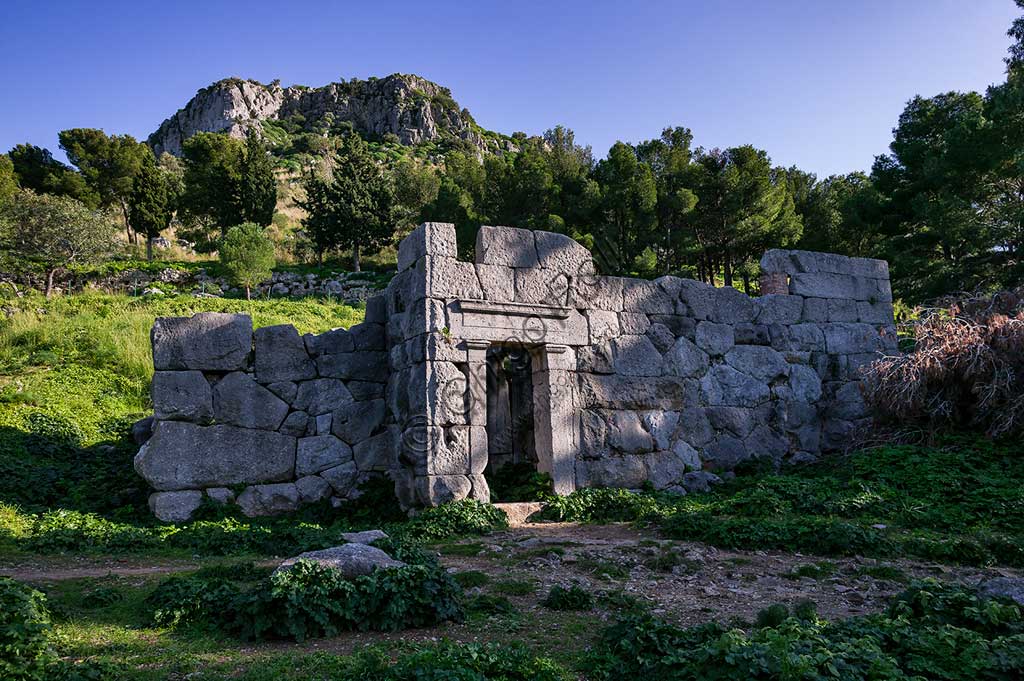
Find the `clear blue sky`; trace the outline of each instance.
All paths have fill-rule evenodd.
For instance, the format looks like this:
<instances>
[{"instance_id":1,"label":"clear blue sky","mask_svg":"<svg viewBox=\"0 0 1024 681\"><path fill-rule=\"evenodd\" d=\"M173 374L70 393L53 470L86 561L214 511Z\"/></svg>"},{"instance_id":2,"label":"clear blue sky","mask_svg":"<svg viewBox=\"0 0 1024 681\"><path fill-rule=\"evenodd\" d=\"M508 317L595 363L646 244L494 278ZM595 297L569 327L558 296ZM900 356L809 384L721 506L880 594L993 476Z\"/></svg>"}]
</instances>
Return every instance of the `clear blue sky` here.
<instances>
[{"instance_id":1,"label":"clear blue sky","mask_svg":"<svg viewBox=\"0 0 1024 681\"><path fill-rule=\"evenodd\" d=\"M752 143L767 150L777 164L798 166L821 175L869 168L874 155L885 152L902 105L913 95L983 88L1002 79L1007 30L1017 11L1012 0L765 0L517 2L426 1L350 2L217 2L108 2L3 0L0 10L0 94L0 152L25 141L57 150L57 131L71 127L97 127L143 139L205 84L230 76L315 85L343 78L414 72L444 84L484 127L507 133L520 130L535 135L559 123L569 126L601 157L616 139L634 142L656 136L665 125L692 127L697 144L709 147Z\"/></svg>"}]
</instances>

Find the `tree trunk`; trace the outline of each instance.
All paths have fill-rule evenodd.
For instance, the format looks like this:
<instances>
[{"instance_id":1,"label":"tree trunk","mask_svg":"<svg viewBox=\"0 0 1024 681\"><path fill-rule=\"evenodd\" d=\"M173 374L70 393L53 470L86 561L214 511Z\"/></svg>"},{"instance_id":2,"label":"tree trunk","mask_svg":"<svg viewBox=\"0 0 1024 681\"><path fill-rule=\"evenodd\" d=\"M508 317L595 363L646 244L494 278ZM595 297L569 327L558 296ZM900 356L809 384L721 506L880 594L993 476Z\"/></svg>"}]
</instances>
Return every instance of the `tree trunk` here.
<instances>
[{"instance_id":1,"label":"tree trunk","mask_svg":"<svg viewBox=\"0 0 1024 681\"><path fill-rule=\"evenodd\" d=\"M246 292L246 297L247 301L251 301L251 287L247 284L245 288Z\"/></svg>"},{"instance_id":2,"label":"tree trunk","mask_svg":"<svg viewBox=\"0 0 1024 681\"><path fill-rule=\"evenodd\" d=\"M361 267L360 258L360 247L357 243L353 248L353 272L361 272L360 265Z\"/></svg>"},{"instance_id":3,"label":"tree trunk","mask_svg":"<svg viewBox=\"0 0 1024 681\"><path fill-rule=\"evenodd\" d=\"M744 271L741 276L743 281L744 291L747 296L751 295L750 286L750 280L748 272Z\"/></svg>"},{"instance_id":4,"label":"tree trunk","mask_svg":"<svg viewBox=\"0 0 1024 681\"><path fill-rule=\"evenodd\" d=\"M733 281L731 261L731 255L727 251L723 259L723 264L724 284L731 287L733 285Z\"/></svg>"},{"instance_id":5,"label":"tree trunk","mask_svg":"<svg viewBox=\"0 0 1024 681\"><path fill-rule=\"evenodd\" d=\"M129 215L129 209L126 201L122 199L120 201L124 223L129 244L135 244L136 240L131 229Z\"/></svg>"},{"instance_id":6,"label":"tree trunk","mask_svg":"<svg viewBox=\"0 0 1024 681\"><path fill-rule=\"evenodd\" d=\"M50 298L53 288L53 284L55 275L57 270L55 268L50 270L47 274L46 280L45 297Z\"/></svg>"},{"instance_id":7,"label":"tree trunk","mask_svg":"<svg viewBox=\"0 0 1024 681\"><path fill-rule=\"evenodd\" d=\"M146 243L146 256L148 261L153 261L153 236L147 236Z\"/></svg>"}]
</instances>

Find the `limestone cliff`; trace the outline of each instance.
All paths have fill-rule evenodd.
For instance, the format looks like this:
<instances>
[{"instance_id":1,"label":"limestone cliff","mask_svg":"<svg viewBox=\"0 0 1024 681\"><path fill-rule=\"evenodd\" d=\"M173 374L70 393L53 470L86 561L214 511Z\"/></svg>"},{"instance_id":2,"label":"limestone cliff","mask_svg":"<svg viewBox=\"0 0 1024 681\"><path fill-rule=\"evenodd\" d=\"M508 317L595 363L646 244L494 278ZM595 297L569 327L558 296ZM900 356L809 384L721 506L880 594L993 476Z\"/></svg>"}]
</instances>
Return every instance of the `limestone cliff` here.
<instances>
[{"instance_id":1,"label":"limestone cliff","mask_svg":"<svg viewBox=\"0 0 1024 681\"><path fill-rule=\"evenodd\" d=\"M466 109L460 109L447 88L415 75L394 74L386 77L333 83L315 89L297 85L283 87L276 81L268 85L255 81L232 78L219 81L201 90L181 109L161 124L147 140L157 154L166 151L175 155L181 155L183 142L198 131L222 132L241 138L249 128L265 121L298 121L306 130L328 132L346 123L365 136L378 137L394 133L402 144L463 140L479 152L498 152L508 147L509 139L480 129Z\"/></svg>"}]
</instances>

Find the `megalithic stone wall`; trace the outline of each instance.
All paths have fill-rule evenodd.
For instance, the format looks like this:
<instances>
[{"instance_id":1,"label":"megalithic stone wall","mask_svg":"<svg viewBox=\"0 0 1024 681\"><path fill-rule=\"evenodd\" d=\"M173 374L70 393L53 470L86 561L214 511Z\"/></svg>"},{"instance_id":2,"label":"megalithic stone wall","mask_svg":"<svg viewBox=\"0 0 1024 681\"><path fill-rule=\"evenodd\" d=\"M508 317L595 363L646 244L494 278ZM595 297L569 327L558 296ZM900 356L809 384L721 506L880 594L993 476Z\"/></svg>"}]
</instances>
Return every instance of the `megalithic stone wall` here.
<instances>
[{"instance_id":1,"label":"megalithic stone wall","mask_svg":"<svg viewBox=\"0 0 1024 681\"><path fill-rule=\"evenodd\" d=\"M151 333L155 370L151 390L154 409L152 433L135 458L135 469L156 491L150 498L150 507L161 520L187 520L206 497L219 503L237 503L248 516L268 515L296 510L301 504L330 499L339 503L358 494L358 484L374 472L386 472L393 467L398 432L385 424L384 382L387 374L383 297L369 300L364 324L302 338L291 324L253 329L250 317L242 314L201 313L189 318L160 318Z\"/></svg>"},{"instance_id":2,"label":"megalithic stone wall","mask_svg":"<svg viewBox=\"0 0 1024 681\"><path fill-rule=\"evenodd\" d=\"M155 514L166 520L187 519L204 498L237 503L250 515L284 512L326 497L343 504L366 476L388 474L404 507L427 506L469 497L488 501L489 439L487 414L488 351L496 347L520 349L531 364L534 443L538 469L551 474L557 494L588 486L672 488L694 470L726 471L754 458L776 465L813 459L842 447L867 417L858 382L858 369L881 354L897 351L887 264L881 261L798 251L768 251L762 260L762 297L751 298L736 290L673 277L652 281L597 275L589 251L564 235L502 227L481 227L474 262L459 261L453 225L426 222L399 244L398 271L382 296L369 300L366 321L354 328L301 338L291 325L253 330L248 316L205 313L190 318L159 319L154 328L153 434L136 457L136 470L158 491L150 498Z\"/></svg>"}]
</instances>

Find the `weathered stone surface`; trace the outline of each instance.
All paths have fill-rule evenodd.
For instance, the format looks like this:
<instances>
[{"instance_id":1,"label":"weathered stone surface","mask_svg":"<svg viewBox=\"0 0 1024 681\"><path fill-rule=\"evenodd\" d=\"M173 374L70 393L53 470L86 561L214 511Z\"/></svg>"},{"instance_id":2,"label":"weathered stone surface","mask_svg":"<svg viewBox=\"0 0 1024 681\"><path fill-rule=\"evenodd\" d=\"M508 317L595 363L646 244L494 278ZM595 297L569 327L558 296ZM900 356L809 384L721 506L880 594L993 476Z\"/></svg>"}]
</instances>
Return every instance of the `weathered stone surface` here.
<instances>
[{"instance_id":1,"label":"weathered stone surface","mask_svg":"<svg viewBox=\"0 0 1024 681\"><path fill-rule=\"evenodd\" d=\"M353 491L357 484L359 472L354 462L350 461L340 465L321 471L320 476L327 481L338 496L344 497L348 495Z\"/></svg>"},{"instance_id":2,"label":"weathered stone surface","mask_svg":"<svg viewBox=\"0 0 1024 681\"><path fill-rule=\"evenodd\" d=\"M135 457L135 470L157 490L168 491L260 482L275 482L289 479L294 473L296 445L294 438L268 431L222 425L203 427L188 423L167 421L156 424L153 436Z\"/></svg>"},{"instance_id":3,"label":"weathered stone surface","mask_svg":"<svg viewBox=\"0 0 1024 681\"><path fill-rule=\"evenodd\" d=\"M715 287L704 283L690 280L680 280L677 307L678 314L684 315L700 321L705 320L712 320L717 304Z\"/></svg>"},{"instance_id":4,"label":"weathered stone surface","mask_svg":"<svg viewBox=\"0 0 1024 681\"><path fill-rule=\"evenodd\" d=\"M332 489L328 482L321 477L313 475L298 478L295 483L300 503L314 503L329 498L332 493Z\"/></svg>"},{"instance_id":5,"label":"weathered stone surface","mask_svg":"<svg viewBox=\"0 0 1024 681\"><path fill-rule=\"evenodd\" d=\"M646 333L651 326L651 322L647 314L625 311L618 314L619 322L619 326L623 334L638 335L642 335Z\"/></svg>"},{"instance_id":6,"label":"weathered stone surface","mask_svg":"<svg viewBox=\"0 0 1024 681\"><path fill-rule=\"evenodd\" d=\"M712 356L722 356L734 346L734 331L732 326L725 324L719 324L707 321L702 321L697 324L695 332L695 345Z\"/></svg>"},{"instance_id":7,"label":"weathered stone surface","mask_svg":"<svg viewBox=\"0 0 1024 681\"><path fill-rule=\"evenodd\" d=\"M298 438L296 457L296 475L301 476L311 475L353 460L352 450L348 445L332 435L314 435L316 436Z\"/></svg>"},{"instance_id":8,"label":"weathered stone surface","mask_svg":"<svg viewBox=\"0 0 1024 681\"><path fill-rule=\"evenodd\" d=\"M339 328L317 335L307 333L304 337L304 344L309 355L317 357L323 354L333 354L348 353L354 351L354 343L349 331L343 328Z\"/></svg>"},{"instance_id":9,"label":"weathered stone surface","mask_svg":"<svg viewBox=\"0 0 1024 681\"><path fill-rule=\"evenodd\" d=\"M672 347L664 356L665 373L681 377L699 377L708 369L709 363L708 355L685 337L681 337L676 340Z\"/></svg>"},{"instance_id":10,"label":"weathered stone surface","mask_svg":"<svg viewBox=\"0 0 1024 681\"><path fill-rule=\"evenodd\" d=\"M474 264L447 257L425 256L416 263L414 273L420 281L414 297L471 299L482 300L484 295Z\"/></svg>"},{"instance_id":11,"label":"weathered stone surface","mask_svg":"<svg viewBox=\"0 0 1024 681\"><path fill-rule=\"evenodd\" d=\"M828 321L828 300L823 298L805 298L801 317L801 321L808 322L815 322L819 323Z\"/></svg>"},{"instance_id":12,"label":"weathered stone surface","mask_svg":"<svg viewBox=\"0 0 1024 681\"><path fill-rule=\"evenodd\" d=\"M370 574L379 569L391 569L405 567L405 563L393 559L381 549L362 543L354 542L331 548L301 553L297 556L283 561L277 570L286 571L300 560L310 561L337 571L345 577L351 579Z\"/></svg>"},{"instance_id":13,"label":"weathered stone surface","mask_svg":"<svg viewBox=\"0 0 1024 681\"><path fill-rule=\"evenodd\" d=\"M827 307L828 321L833 322L857 322L859 317L858 306L858 301L841 299L826 299Z\"/></svg>"},{"instance_id":14,"label":"weathered stone surface","mask_svg":"<svg viewBox=\"0 0 1024 681\"><path fill-rule=\"evenodd\" d=\"M347 381L346 386L355 401L364 401L383 398L385 391L385 382L357 381Z\"/></svg>"},{"instance_id":15,"label":"weathered stone surface","mask_svg":"<svg viewBox=\"0 0 1024 681\"><path fill-rule=\"evenodd\" d=\"M244 514L249 517L269 516L295 511L299 507L300 501L299 493L295 483L276 483L278 484L256 485L248 487L237 497L236 502Z\"/></svg>"},{"instance_id":16,"label":"weathered stone surface","mask_svg":"<svg viewBox=\"0 0 1024 681\"><path fill-rule=\"evenodd\" d=\"M417 227L399 244L398 255L398 268L399 272L412 268L422 256L430 255L453 258L457 257L457 246L455 228L453 224L445 223L423 223Z\"/></svg>"},{"instance_id":17,"label":"weathered stone surface","mask_svg":"<svg viewBox=\"0 0 1024 681\"><path fill-rule=\"evenodd\" d=\"M577 367L580 372L586 372L604 374L609 374L613 373L611 346L607 341L589 346L581 347L577 353Z\"/></svg>"},{"instance_id":18,"label":"weathered stone surface","mask_svg":"<svg viewBox=\"0 0 1024 681\"><path fill-rule=\"evenodd\" d=\"M649 319L652 324L659 324L663 325L669 329L675 337L685 337L691 340L695 339L695 331L697 323L695 319L681 315L675 314L669 315L656 314L649 315Z\"/></svg>"},{"instance_id":19,"label":"weathered stone surface","mask_svg":"<svg viewBox=\"0 0 1024 681\"><path fill-rule=\"evenodd\" d=\"M739 438L745 438L752 432L761 414L751 408L723 406L713 406L706 409L706 413L713 428L720 431L725 430Z\"/></svg>"},{"instance_id":20,"label":"weathered stone surface","mask_svg":"<svg viewBox=\"0 0 1024 681\"><path fill-rule=\"evenodd\" d=\"M383 531L378 529L374 529L365 531L341 533L341 536L346 542L356 544L363 544L370 545L377 541L388 539L389 535Z\"/></svg>"},{"instance_id":21,"label":"weathered stone surface","mask_svg":"<svg viewBox=\"0 0 1024 681\"><path fill-rule=\"evenodd\" d=\"M711 486L721 484L722 481L720 477L712 473L705 471L695 471L684 474L682 481L682 486L690 493L705 493L710 491Z\"/></svg>"},{"instance_id":22,"label":"weathered stone surface","mask_svg":"<svg viewBox=\"0 0 1024 681\"><path fill-rule=\"evenodd\" d=\"M569 276L561 272L536 268L517 268L514 273L515 291L515 303L536 303L549 305L564 306L568 303L570 284L571 280Z\"/></svg>"},{"instance_id":23,"label":"weathered stone surface","mask_svg":"<svg viewBox=\"0 0 1024 681\"><path fill-rule=\"evenodd\" d=\"M645 334L651 341L659 353L664 353L670 350L675 343L676 337L666 325L655 323L650 326Z\"/></svg>"},{"instance_id":24,"label":"weathered stone surface","mask_svg":"<svg viewBox=\"0 0 1024 681\"><path fill-rule=\"evenodd\" d=\"M639 416L635 411L618 410L607 412L605 418L608 429L608 442L612 447L621 452L629 454L637 454L651 451L653 447L653 440L650 434L644 429Z\"/></svg>"},{"instance_id":25,"label":"weathered stone surface","mask_svg":"<svg viewBox=\"0 0 1024 681\"><path fill-rule=\"evenodd\" d=\"M385 344L385 335L383 325L371 323L360 323L350 327L349 332L352 338L354 345L356 351L382 351L386 349Z\"/></svg>"},{"instance_id":26,"label":"weathered stone surface","mask_svg":"<svg viewBox=\"0 0 1024 681\"><path fill-rule=\"evenodd\" d=\"M288 405L266 388L258 384L250 375L240 372L233 372L221 379L213 388L213 400L214 416L217 422L252 429L275 430L281 425L289 410Z\"/></svg>"},{"instance_id":27,"label":"weathered stone surface","mask_svg":"<svg viewBox=\"0 0 1024 681\"><path fill-rule=\"evenodd\" d=\"M599 276L595 274L584 273L571 279L570 304L580 308L606 310L618 312L623 311L623 279L618 277Z\"/></svg>"},{"instance_id":28,"label":"weathered stone surface","mask_svg":"<svg viewBox=\"0 0 1024 681\"><path fill-rule=\"evenodd\" d=\"M879 351L884 349L883 343L880 341L878 331L871 324L857 323L835 323L822 325L826 348L829 353L843 355L847 354L864 353Z\"/></svg>"},{"instance_id":29,"label":"weathered stone surface","mask_svg":"<svg viewBox=\"0 0 1024 681\"><path fill-rule=\"evenodd\" d=\"M298 388L297 384L291 381L281 381L266 385L267 389L287 403L291 403L296 399Z\"/></svg>"},{"instance_id":30,"label":"weathered stone surface","mask_svg":"<svg viewBox=\"0 0 1024 681\"><path fill-rule=\"evenodd\" d=\"M498 265L481 264L475 264L476 271L484 296L488 300L507 302L515 299L514 268Z\"/></svg>"},{"instance_id":31,"label":"weathered stone surface","mask_svg":"<svg viewBox=\"0 0 1024 681\"><path fill-rule=\"evenodd\" d=\"M718 323L736 324L753 322L755 313L754 301L742 292L730 286L715 288L714 305L712 312L712 320Z\"/></svg>"},{"instance_id":32,"label":"weathered stone surface","mask_svg":"<svg viewBox=\"0 0 1024 681\"><path fill-rule=\"evenodd\" d=\"M590 342L593 344L605 340L618 337L620 333L619 318L617 313L609 311L597 310L588 310L583 314L587 319L589 326Z\"/></svg>"},{"instance_id":33,"label":"weathered stone surface","mask_svg":"<svg viewBox=\"0 0 1024 681\"><path fill-rule=\"evenodd\" d=\"M715 441L705 448L703 462L714 470L723 471L732 470L740 463L750 458L750 454L747 450L743 441L731 435L720 434Z\"/></svg>"},{"instance_id":34,"label":"weathered stone surface","mask_svg":"<svg viewBox=\"0 0 1024 681\"><path fill-rule=\"evenodd\" d=\"M477 263L496 265L502 265L519 268L532 268L538 265L537 252L533 233L529 230L510 227L486 226L481 226L477 233L475 250Z\"/></svg>"},{"instance_id":35,"label":"weathered stone surface","mask_svg":"<svg viewBox=\"0 0 1024 681\"><path fill-rule=\"evenodd\" d=\"M983 579L978 585L978 592L981 597L986 598L1001 598L1010 600L1014 602L1019 606L1024 607L1024 578L1016 577L992 577L994 578Z\"/></svg>"},{"instance_id":36,"label":"weathered stone surface","mask_svg":"<svg viewBox=\"0 0 1024 681\"><path fill-rule=\"evenodd\" d=\"M801 296L781 295L765 295L754 299L755 311L755 322L762 324L793 324L801 321L804 304L804 300Z\"/></svg>"},{"instance_id":37,"label":"weathered stone surface","mask_svg":"<svg viewBox=\"0 0 1024 681\"><path fill-rule=\"evenodd\" d=\"M689 404L695 404L697 399L696 382L688 386L687 380L676 377L634 377L617 375L579 374L579 394L582 406L617 409L655 409L678 410Z\"/></svg>"},{"instance_id":38,"label":"weathered stone surface","mask_svg":"<svg viewBox=\"0 0 1024 681\"><path fill-rule=\"evenodd\" d=\"M316 377L317 373L315 365L308 355L304 342L293 325L278 325L256 329L254 334L255 342L255 377L258 382L265 384L283 381L297 381Z\"/></svg>"},{"instance_id":39,"label":"weathered stone surface","mask_svg":"<svg viewBox=\"0 0 1024 681\"><path fill-rule=\"evenodd\" d=\"M590 251L570 237L560 234L535 230L534 235L538 260L540 267L550 270L561 272L572 276L584 272L592 271L592 257Z\"/></svg>"},{"instance_id":40,"label":"weathered stone surface","mask_svg":"<svg viewBox=\"0 0 1024 681\"><path fill-rule=\"evenodd\" d=\"M684 476L689 468L689 464L693 460L690 454L697 455L686 443L679 443L676 449L670 450L656 451L647 457L647 479L655 489L662 490L677 484Z\"/></svg>"},{"instance_id":41,"label":"weathered stone surface","mask_svg":"<svg viewBox=\"0 0 1024 681\"><path fill-rule=\"evenodd\" d=\"M349 403L333 411L333 416L331 430L337 437L350 444L356 444L366 439L382 425L386 412L386 406L383 399L369 401Z\"/></svg>"},{"instance_id":42,"label":"weathered stone surface","mask_svg":"<svg viewBox=\"0 0 1024 681\"><path fill-rule=\"evenodd\" d=\"M302 410L314 416L330 412L353 402L351 394L341 380L328 378L321 378L299 384L297 396L293 404L294 409Z\"/></svg>"},{"instance_id":43,"label":"weathered stone surface","mask_svg":"<svg viewBox=\"0 0 1024 681\"><path fill-rule=\"evenodd\" d=\"M357 467L360 472L384 472L392 469L396 463L399 444L399 430L397 426L389 426L385 431L356 443L352 450Z\"/></svg>"},{"instance_id":44,"label":"weathered stone surface","mask_svg":"<svg viewBox=\"0 0 1024 681\"><path fill-rule=\"evenodd\" d=\"M624 376L659 376L663 373L662 356L647 336L621 336L611 341L614 370Z\"/></svg>"},{"instance_id":45,"label":"weathered stone surface","mask_svg":"<svg viewBox=\"0 0 1024 681\"><path fill-rule=\"evenodd\" d=\"M890 326L894 324L894 312L892 302L878 301L874 302L864 301L857 301L857 319L862 322L873 324L882 324Z\"/></svg>"},{"instance_id":46,"label":"weathered stone surface","mask_svg":"<svg viewBox=\"0 0 1024 681\"><path fill-rule=\"evenodd\" d=\"M228 505L234 502L235 498L234 492L228 488L224 487L214 487L205 489L207 497L214 502L223 505Z\"/></svg>"},{"instance_id":47,"label":"weathered stone surface","mask_svg":"<svg viewBox=\"0 0 1024 681\"><path fill-rule=\"evenodd\" d=\"M671 314L675 312L675 301L673 295L656 281L651 281L636 279L626 279L623 283L623 310L631 312L638 312L654 314Z\"/></svg>"},{"instance_id":48,"label":"weathered stone surface","mask_svg":"<svg viewBox=\"0 0 1024 681\"><path fill-rule=\"evenodd\" d=\"M316 362L319 373L321 377L374 381L387 373L387 353L378 351L356 351L351 353L329 354L324 354L317 357Z\"/></svg>"},{"instance_id":49,"label":"weathered stone surface","mask_svg":"<svg viewBox=\"0 0 1024 681\"><path fill-rule=\"evenodd\" d=\"M589 487L593 486L604 487L630 488L635 489L641 487L648 478L648 471L642 456L626 455L624 456L612 456L601 459L581 461L576 461L576 487Z\"/></svg>"},{"instance_id":50,"label":"weathered stone surface","mask_svg":"<svg viewBox=\"0 0 1024 681\"><path fill-rule=\"evenodd\" d=\"M469 478L463 475L433 475L416 477L415 486L417 497L422 504L429 506L435 506L467 498L472 490L472 484Z\"/></svg>"},{"instance_id":51,"label":"weathered stone surface","mask_svg":"<svg viewBox=\"0 0 1024 681\"><path fill-rule=\"evenodd\" d=\"M148 502L151 512L160 520L164 522L187 522L201 505L203 496L202 492L194 490L186 490L182 491L157 492L150 495Z\"/></svg>"},{"instance_id":52,"label":"weathered stone surface","mask_svg":"<svg viewBox=\"0 0 1024 681\"><path fill-rule=\"evenodd\" d=\"M155 421L154 417L150 416L139 420L132 424L131 431L132 438L135 443L140 446L146 443L152 436Z\"/></svg>"},{"instance_id":53,"label":"weathered stone surface","mask_svg":"<svg viewBox=\"0 0 1024 681\"><path fill-rule=\"evenodd\" d=\"M770 389L766 384L727 365L715 365L701 380L700 385L709 405L716 406L756 406L768 400L770 396Z\"/></svg>"},{"instance_id":54,"label":"weathered stone surface","mask_svg":"<svg viewBox=\"0 0 1024 681\"><path fill-rule=\"evenodd\" d=\"M153 376L151 390L155 418L161 420L179 420L200 423L209 422L213 417L212 391L208 382L200 371L156 371Z\"/></svg>"},{"instance_id":55,"label":"weathered stone surface","mask_svg":"<svg viewBox=\"0 0 1024 681\"><path fill-rule=\"evenodd\" d=\"M746 345L733 347L725 356L726 363L735 369L765 384L789 375L789 365L781 354L769 347Z\"/></svg>"},{"instance_id":56,"label":"weathered stone surface","mask_svg":"<svg viewBox=\"0 0 1024 681\"><path fill-rule=\"evenodd\" d=\"M641 419L644 427L654 440L654 450L669 450L672 438L678 424L680 416L679 412L657 410L641 413Z\"/></svg>"},{"instance_id":57,"label":"weathered stone surface","mask_svg":"<svg viewBox=\"0 0 1024 681\"><path fill-rule=\"evenodd\" d=\"M689 406L680 413L680 426L677 434L684 442L693 447L701 448L713 440L714 434L705 408L694 406Z\"/></svg>"},{"instance_id":58,"label":"weathered stone surface","mask_svg":"<svg viewBox=\"0 0 1024 681\"><path fill-rule=\"evenodd\" d=\"M189 317L156 318L151 335L155 371L172 370L227 371L242 370L246 368L252 349L252 322L248 315L205 312Z\"/></svg>"},{"instance_id":59,"label":"weathered stone surface","mask_svg":"<svg viewBox=\"0 0 1024 681\"><path fill-rule=\"evenodd\" d=\"M792 390L793 398L798 401L808 403L817 402L821 397L822 391L821 380L817 373L809 367L801 365L791 365L789 371L789 385Z\"/></svg>"},{"instance_id":60,"label":"weathered stone surface","mask_svg":"<svg viewBox=\"0 0 1024 681\"><path fill-rule=\"evenodd\" d=\"M298 411L290 413L280 427L279 430L282 434L298 437L304 435L307 430L310 417L306 412Z\"/></svg>"}]
</instances>

